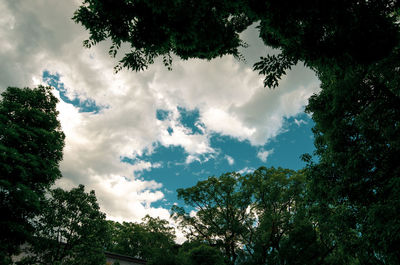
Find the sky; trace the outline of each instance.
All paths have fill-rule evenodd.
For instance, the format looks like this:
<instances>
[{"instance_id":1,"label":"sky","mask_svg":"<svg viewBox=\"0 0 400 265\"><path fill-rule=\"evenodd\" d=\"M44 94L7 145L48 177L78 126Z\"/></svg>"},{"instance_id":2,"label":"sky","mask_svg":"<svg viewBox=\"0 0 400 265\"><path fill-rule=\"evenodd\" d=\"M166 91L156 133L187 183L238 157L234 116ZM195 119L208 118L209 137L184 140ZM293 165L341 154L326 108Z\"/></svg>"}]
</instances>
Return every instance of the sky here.
<instances>
[{"instance_id":1,"label":"sky","mask_svg":"<svg viewBox=\"0 0 400 265\"><path fill-rule=\"evenodd\" d=\"M168 219L170 207L174 204L183 205L177 198L176 189L193 186L200 180L234 171L247 174L261 166L300 169L305 165L299 158L301 154L313 152L312 119L303 112L309 97L318 92L320 83L314 73L300 64L292 68L275 89L263 88L263 77L252 70L252 65L262 56L279 52L265 46L259 38L254 24L239 36L250 46L241 50L247 61L238 61L230 55L209 61L174 59L171 72L164 67L162 61L158 60L146 70L140 73L125 70L115 73L113 68L118 60L108 55L109 41L87 49L81 43L88 38L88 33L71 19L81 0L64 1L44 0L0 0L0 93L9 86L32 87L42 84L54 87L53 93L60 101L57 106L62 127L66 137L63 162L59 163L63 177L54 184L67 190L83 183L87 190L95 190L102 211L106 213L108 219L120 221L140 221L146 214Z\"/></svg>"}]
</instances>

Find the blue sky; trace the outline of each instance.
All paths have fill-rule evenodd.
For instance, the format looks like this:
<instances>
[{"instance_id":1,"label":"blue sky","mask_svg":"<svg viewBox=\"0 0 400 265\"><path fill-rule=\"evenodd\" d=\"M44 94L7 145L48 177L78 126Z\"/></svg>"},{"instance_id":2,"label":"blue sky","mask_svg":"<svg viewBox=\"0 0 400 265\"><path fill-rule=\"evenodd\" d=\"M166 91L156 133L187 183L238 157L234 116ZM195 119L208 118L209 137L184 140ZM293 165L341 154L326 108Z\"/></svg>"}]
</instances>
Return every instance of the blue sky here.
<instances>
[{"instance_id":1,"label":"blue sky","mask_svg":"<svg viewBox=\"0 0 400 265\"><path fill-rule=\"evenodd\" d=\"M0 65L0 92L9 86L24 87L33 87L40 84L51 85L60 101L57 107L62 128L66 136L63 158L60 167L63 176L54 185L68 190L82 183L87 190L95 190L101 210L107 214L107 218L119 221L140 221L146 214L168 219L171 205L176 202L176 189L195 185L198 180L232 171L249 172L261 166L271 166L298 169L304 165L299 158L300 154L313 152L312 120L303 112L309 97L319 91L319 82L314 72L300 64L292 68L282 79L276 89L263 88L263 77L252 70L252 66L262 56L280 52L265 46L258 36L257 25L253 25L239 35L250 47L240 50L247 61L239 61L231 56L226 56L209 61L191 59L185 61L173 58L172 71L167 70L160 59L143 72L134 72L124 69L116 74L113 69L119 59L108 56L109 43L103 42L88 50L82 44L89 34L70 19L81 1L0 1L0 60L5 63Z\"/></svg>"},{"instance_id":2,"label":"blue sky","mask_svg":"<svg viewBox=\"0 0 400 265\"><path fill-rule=\"evenodd\" d=\"M237 171L251 171L261 166L274 167L282 167L294 169L299 169L305 166L299 157L305 153L312 153L314 149L311 129L313 125L312 120L305 114L301 114L285 121L285 132L279 135L268 143L262 146L252 146L247 140L241 141L234 138L216 133L211 136L211 146L219 150L219 154L205 162L194 162L188 165L184 165L185 159L185 153L183 149L179 147L168 147L158 146L152 155L142 157L147 160L158 162L164 162L162 167L153 169L148 172L144 172L142 176L145 180L153 179L164 184L164 187L171 192L166 192L165 201L156 202L154 206L163 206L167 207L176 201L176 189L189 187L195 185L197 181L206 179L209 176L219 176L223 173ZM266 162L261 161L257 154L261 149L266 150L273 150L271 154L267 157ZM194 120L192 116L187 115L184 121L189 128L194 128L192 121ZM226 158L227 154L235 162L231 165ZM298 125L295 123L295 119L305 121Z\"/></svg>"},{"instance_id":3,"label":"blue sky","mask_svg":"<svg viewBox=\"0 0 400 265\"><path fill-rule=\"evenodd\" d=\"M163 185L164 199L153 202L151 206L168 208L177 202L176 189L185 188L195 185L199 180L203 180L210 176L218 176L227 172L240 172L244 174L250 173L261 166L272 167L283 167L297 170L302 168L305 164L299 157L305 153L312 154L314 150L312 128L314 123L308 114L300 113L294 117L286 118L280 134L263 145L254 146L247 140L241 140L218 133L212 133L210 139L211 147L218 151L214 154L207 155L189 164L185 162L189 154L180 146L164 146L158 142L154 142L154 150L149 154L145 153L134 158L120 157L121 162L133 165L137 160L150 162L161 166L145 170L136 176L146 181L154 180ZM101 109L106 107L98 106L94 100L88 99L81 100L77 96L71 100L66 94L67 92L58 73L52 74L47 70L43 72L43 82L56 88L60 93L61 100L77 108L81 112L86 112L98 114ZM177 110L179 114L179 122L194 135L203 134L200 123L200 112L196 109L190 110L177 106ZM156 119L162 121L168 120L171 114L168 110L158 109L154 114ZM168 126L167 130L169 134L173 132L172 128ZM129 181L133 176L124 176ZM265 151L264 158L260 155Z\"/></svg>"}]
</instances>

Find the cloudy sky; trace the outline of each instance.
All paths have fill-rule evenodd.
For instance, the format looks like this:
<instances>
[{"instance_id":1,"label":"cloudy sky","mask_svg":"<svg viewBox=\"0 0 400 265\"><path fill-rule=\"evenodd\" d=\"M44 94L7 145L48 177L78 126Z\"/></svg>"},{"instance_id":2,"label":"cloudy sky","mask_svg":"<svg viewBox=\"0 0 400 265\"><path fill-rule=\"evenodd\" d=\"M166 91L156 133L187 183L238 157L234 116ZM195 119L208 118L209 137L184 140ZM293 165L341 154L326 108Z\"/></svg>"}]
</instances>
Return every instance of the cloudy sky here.
<instances>
[{"instance_id":1,"label":"cloudy sky","mask_svg":"<svg viewBox=\"0 0 400 265\"><path fill-rule=\"evenodd\" d=\"M64 177L55 184L67 189L83 183L87 189L95 189L101 208L111 220L138 221L146 214L168 218L171 205L177 202L176 189L192 186L198 181L227 172L237 171L244 174L262 166L279 166L298 169L305 165L298 159L301 154L313 151L312 120L303 112L309 96L319 91L319 82L313 72L300 65L296 66L281 81L279 87L271 90L262 86L263 77L252 71L252 66L262 54L277 52L264 46L258 38L257 31L254 26L245 31L241 36L250 46L242 51L247 62L240 62L229 55L209 62L198 60L181 61L175 57L173 71L169 71L158 61L147 70L139 73L123 70L117 74L112 72L117 60L108 56L108 42L89 49L83 48L82 43L88 36L81 26L74 23L71 19L80 2L79 0L62 1L46 0L0 0L0 92L9 86L28 87L44 84L53 86L55 95L59 98L59 118L66 136L66 142L61 169Z\"/></svg>"}]
</instances>

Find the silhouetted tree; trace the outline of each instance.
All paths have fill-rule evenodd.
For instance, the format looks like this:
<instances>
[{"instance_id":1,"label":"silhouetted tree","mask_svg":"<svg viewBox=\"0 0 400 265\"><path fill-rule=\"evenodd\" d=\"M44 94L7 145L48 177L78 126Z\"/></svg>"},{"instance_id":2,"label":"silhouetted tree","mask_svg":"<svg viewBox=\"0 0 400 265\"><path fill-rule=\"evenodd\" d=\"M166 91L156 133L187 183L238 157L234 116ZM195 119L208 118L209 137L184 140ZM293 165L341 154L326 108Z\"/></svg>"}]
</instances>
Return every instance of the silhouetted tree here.
<instances>
[{"instance_id":1,"label":"silhouetted tree","mask_svg":"<svg viewBox=\"0 0 400 265\"><path fill-rule=\"evenodd\" d=\"M83 184L78 187L68 191L58 188L50 191L49 197L46 202L40 214L32 220L35 232L24 250L27 257L24 258L23 264L57 264L61 265L72 264L85 264L89 265L94 264L105 264L104 247L107 239L107 231L108 227L105 218L105 214L100 211L94 191L89 193L85 193Z\"/></svg>"},{"instance_id":2,"label":"silhouetted tree","mask_svg":"<svg viewBox=\"0 0 400 265\"><path fill-rule=\"evenodd\" d=\"M2 95L0 102L0 222L0 263L5 264L10 263L10 256L18 252L19 245L25 242L33 230L30 220L43 209L42 201L46 190L57 179L61 177L59 163L62 158L62 151L64 144L64 135L57 119L56 100L49 87L40 86L34 89L9 87Z\"/></svg>"},{"instance_id":3,"label":"silhouetted tree","mask_svg":"<svg viewBox=\"0 0 400 265\"><path fill-rule=\"evenodd\" d=\"M190 188L178 190L178 197L184 200L186 204L197 210L195 215L186 212L183 207L173 207L173 216L177 220L190 239L206 243L224 253L226 264L333 264L339 248L332 237L326 237L321 233L319 224L310 209L306 199L306 184L304 172L278 168L267 168L261 167L253 173L245 176L235 173L227 173L218 178L211 177Z\"/></svg>"},{"instance_id":4,"label":"silhouetted tree","mask_svg":"<svg viewBox=\"0 0 400 265\"><path fill-rule=\"evenodd\" d=\"M149 264L172 264L175 260L177 252L174 241L175 237L175 232L173 228L169 226L168 221L158 218L153 218L147 215L144 219L142 223L125 222L121 223L109 221L109 228L111 233L111 237L106 247L108 251L109 251L140 258L147 260Z\"/></svg>"}]
</instances>

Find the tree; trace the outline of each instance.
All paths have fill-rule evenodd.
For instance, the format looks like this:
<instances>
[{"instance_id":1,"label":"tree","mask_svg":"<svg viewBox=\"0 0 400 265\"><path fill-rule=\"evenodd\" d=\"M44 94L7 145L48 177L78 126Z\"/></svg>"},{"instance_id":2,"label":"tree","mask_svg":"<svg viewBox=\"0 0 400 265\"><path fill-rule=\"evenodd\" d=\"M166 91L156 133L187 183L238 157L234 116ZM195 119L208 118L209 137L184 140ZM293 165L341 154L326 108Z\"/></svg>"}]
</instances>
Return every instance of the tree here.
<instances>
[{"instance_id":1,"label":"tree","mask_svg":"<svg viewBox=\"0 0 400 265\"><path fill-rule=\"evenodd\" d=\"M296 171L288 169L261 167L244 178L244 187L253 193L252 202L250 210L257 217L253 226L249 228L249 236L242 239L246 250L245 255L241 258L244 264L334 264L337 259L337 250L342 246L331 237L324 230L308 200L307 194L308 190L306 178L303 170Z\"/></svg>"},{"instance_id":2,"label":"tree","mask_svg":"<svg viewBox=\"0 0 400 265\"><path fill-rule=\"evenodd\" d=\"M218 178L210 177L204 181L199 181L195 186L185 189L178 189L178 198L183 200L189 206L197 210L196 215L192 216L181 207L174 206L172 210L174 218L179 221L182 227L186 231L188 239L193 239L205 242L222 250L225 256L227 264L234 264L241 249L241 245L242 237L247 236L247 227L252 225L253 220L252 215L247 210L251 202L251 193L241 188L240 174L236 173L225 173Z\"/></svg>"},{"instance_id":3,"label":"tree","mask_svg":"<svg viewBox=\"0 0 400 265\"><path fill-rule=\"evenodd\" d=\"M107 231L108 227L105 218L105 214L100 211L94 191L89 193L85 193L83 184L78 187L68 191L58 188L50 191L50 198L46 199L46 204L41 213L36 218L32 220L35 231L33 237L29 240L29 244L24 251L30 255L23 259L23 264L56 264L60 265L67 264L105 264L104 248L107 238Z\"/></svg>"},{"instance_id":4,"label":"tree","mask_svg":"<svg viewBox=\"0 0 400 265\"><path fill-rule=\"evenodd\" d=\"M1 214L0 221L0 263L5 264L9 263L11 255L17 253L19 245L25 242L34 229L29 220L42 210L42 202L46 189L57 179L61 177L59 166L62 156L62 151L64 144L64 136L57 118L56 104L58 100L51 94L51 88L40 86L34 89L9 87L2 95L0 102L0 210Z\"/></svg>"},{"instance_id":5,"label":"tree","mask_svg":"<svg viewBox=\"0 0 400 265\"><path fill-rule=\"evenodd\" d=\"M251 174L245 176L235 173L228 173L217 178L211 177L204 181L200 181L194 187L178 190L178 196L184 200L186 204L197 210L195 215L187 213L182 207L173 207L173 214L189 237L189 239L204 242L211 246L221 250L224 254L226 264L335 264L337 253L341 246L324 230L323 224L319 223L307 200L307 184L304 172L280 168L269 168L261 167Z\"/></svg>"},{"instance_id":6,"label":"tree","mask_svg":"<svg viewBox=\"0 0 400 265\"><path fill-rule=\"evenodd\" d=\"M320 94L312 97L306 111L312 114L316 124L314 128L316 151L320 158L318 163L310 163L308 175L311 182L311 194L321 207L328 205L334 205L348 208L346 215L353 215L355 219L352 226L360 233L359 243L364 247L362 252L367 253L366 260L378 260L385 263L395 264L400 262L400 256L395 246L400 243L400 220L397 214L400 210L400 165L397 160L400 152L400 100L399 49L396 49L392 56L380 62L370 66L349 66L346 70L336 69L325 70L320 76L323 88Z\"/></svg>"},{"instance_id":7,"label":"tree","mask_svg":"<svg viewBox=\"0 0 400 265\"><path fill-rule=\"evenodd\" d=\"M114 252L135 257L139 257L148 261L149 265L154 261L156 265L162 263L156 263L164 260L162 264L167 264L167 256L171 260L175 260L175 238L174 229L170 227L168 221L158 218L153 218L147 215L144 219L142 223L123 222L122 224L117 222L109 221L109 228L111 232L111 237L109 242L106 247L108 251Z\"/></svg>"},{"instance_id":8,"label":"tree","mask_svg":"<svg viewBox=\"0 0 400 265\"><path fill-rule=\"evenodd\" d=\"M309 221L305 216L305 204L304 200L305 192L305 184L303 172L297 172L293 170L278 168L269 168L261 167L252 174L249 174L245 180L245 188L253 192L253 199L252 210L257 217L256 221L256 225L250 228L250 237L244 238L252 263L258 264L285 264L283 260L289 261L289 264L300 264L301 257L297 257L297 261L289 260L293 255L284 255L283 252L287 252L285 246L290 245L289 249L297 251L301 253L303 257L308 256L307 264L312 264L313 261L311 257L315 255L315 234ZM307 231L302 235L303 243L299 250L297 250L298 246L288 241L293 241L292 236L297 229L304 233L306 226L310 226L311 231ZM306 238L311 234L311 242L307 242Z\"/></svg>"}]
</instances>

